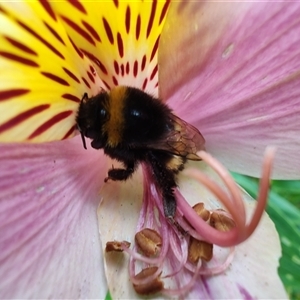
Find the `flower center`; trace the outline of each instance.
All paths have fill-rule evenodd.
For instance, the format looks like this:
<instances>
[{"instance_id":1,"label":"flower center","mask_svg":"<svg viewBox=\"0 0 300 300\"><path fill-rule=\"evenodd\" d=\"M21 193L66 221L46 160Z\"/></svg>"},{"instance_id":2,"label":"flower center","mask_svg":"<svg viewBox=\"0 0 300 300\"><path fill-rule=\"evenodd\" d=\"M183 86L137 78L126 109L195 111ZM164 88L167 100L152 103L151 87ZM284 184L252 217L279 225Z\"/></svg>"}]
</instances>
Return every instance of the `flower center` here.
<instances>
[{"instance_id":1,"label":"flower center","mask_svg":"<svg viewBox=\"0 0 300 300\"><path fill-rule=\"evenodd\" d=\"M226 209L214 208L209 208L203 203L198 203L192 208L176 188L175 192L177 203L177 212L174 220L184 229L185 235L180 231L165 218L160 192L152 178L151 168L143 164L144 180L144 198L133 249L130 249L128 244L122 244L121 248L131 256L129 269L130 277L135 291L139 294L146 295L159 292L168 296L182 296L192 290L196 282L200 280L199 276L209 276L223 273L234 259L234 246L244 241L252 234L258 223L264 210L267 198L269 178L274 155L274 150L267 149L265 157L260 192L256 209L250 222L246 222L245 206L239 189L228 172L219 162L204 151L197 152L203 161L215 170L225 184L227 190L223 189L212 180L198 170L188 169L184 172L199 181L216 196Z\"/></svg>"}]
</instances>

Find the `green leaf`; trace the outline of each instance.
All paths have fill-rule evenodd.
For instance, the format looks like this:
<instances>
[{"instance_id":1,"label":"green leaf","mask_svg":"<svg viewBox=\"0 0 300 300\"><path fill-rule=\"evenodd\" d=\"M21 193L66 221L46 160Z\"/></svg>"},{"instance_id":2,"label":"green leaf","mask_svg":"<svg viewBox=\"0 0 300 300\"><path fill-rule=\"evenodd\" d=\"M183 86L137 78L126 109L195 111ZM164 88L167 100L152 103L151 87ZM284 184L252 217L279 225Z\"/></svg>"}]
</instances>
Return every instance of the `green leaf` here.
<instances>
[{"instance_id":1,"label":"green leaf","mask_svg":"<svg viewBox=\"0 0 300 300\"><path fill-rule=\"evenodd\" d=\"M292 203L298 208L300 208L300 181L294 181L288 180L284 181L274 180L272 183L272 190L278 194L286 199L287 199Z\"/></svg>"},{"instance_id":2,"label":"green leaf","mask_svg":"<svg viewBox=\"0 0 300 300\"><path fill-rule=\"evenodd\" d=\"M105 300L112 300L112 298L110 292L108 291L106 295Z\"/></svg>"}]
</instances>

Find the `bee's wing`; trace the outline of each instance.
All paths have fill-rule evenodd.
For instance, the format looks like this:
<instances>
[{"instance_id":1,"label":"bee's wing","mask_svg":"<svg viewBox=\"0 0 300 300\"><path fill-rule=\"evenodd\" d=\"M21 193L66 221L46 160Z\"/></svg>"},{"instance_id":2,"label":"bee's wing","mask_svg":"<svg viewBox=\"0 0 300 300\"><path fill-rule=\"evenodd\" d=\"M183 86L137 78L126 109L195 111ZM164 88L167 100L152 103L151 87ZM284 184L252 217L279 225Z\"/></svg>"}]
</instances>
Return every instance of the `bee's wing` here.
<instances>
[{"instance_id":1,"label":"bee's wing","mask_svg":"<svg viewBox=\"0 0 300 300\"><path fill-rule=\"evenodd\" d=\"M152 145L147 145L152 148L160 150L165 150L179 156L185 157L191 160L201 160L196 152L200 150L204 150L205 139L201 134L198 129L174 115L170 113L170 118L174 127L164 136L164 139L153 143Z\"/></svg>"}]
</instances>

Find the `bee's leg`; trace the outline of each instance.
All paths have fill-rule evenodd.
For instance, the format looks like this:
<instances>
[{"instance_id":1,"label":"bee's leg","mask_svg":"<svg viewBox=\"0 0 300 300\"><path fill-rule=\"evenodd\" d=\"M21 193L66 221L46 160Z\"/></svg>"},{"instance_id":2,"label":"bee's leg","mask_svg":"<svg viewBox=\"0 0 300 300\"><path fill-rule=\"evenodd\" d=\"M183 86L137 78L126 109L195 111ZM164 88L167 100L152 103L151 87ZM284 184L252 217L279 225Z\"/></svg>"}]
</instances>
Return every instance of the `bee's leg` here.
<instances>
[{"instance_id":1,"label":"bee's leg","mask_svg":"<svg viewBox=\"0 0 300 300\"><path fill-rule=\"evenodd\" d=\"M175 217L177 206L176 199L174 195L174 191L173 189L177 186L174 179L174 184L164 185L163 181L160 183L162 192L163 200L164 215L169 222L171 224L175 227L176 227L179 232L183 235L187 234L186 233L186 232L179 224L175 219ZM172 173L173 177L174 177L174 174Z\"/></svg>"},{"instance_id":2,"label":"bee's leg","mask_svg":"<svg viewBox=\"0 0 300 300\"><path fill-rule=\"evenodd\" d=\"M174 219L176 211L176 201L173 190L177 185L175 179L175 174L173 171L166 168L166 163L170 158L169 154L154 153L149 151L147 158L152 167L154 175L154 178L162 193L163 199L163 204L165 217L172 223L176 222Z\"/></svg>"},{"instance_id":3,"label":"bee's leg","mask_svg":"<svg viewBox=\"0 0 300 300\"><path fill-rule=\"evenodd\" d=\"M119 168L115 169L113 168L108 171L108 176L103 180L106 182L110 179L114 181L120 181L128 179L133 173L135 171L136 167L136 163L132 162L127 162L129 163L124 163L125 167L125 169Z\"/></svg>"},{"instance_id":4,"label":"bee's leg","mask_svg":"<svg viewBox=\"0 0 300 300\"><path fill-rule=\"evenodd\" d=\"M165 185L162 189L163 201L164 213L166 218L168 218L171 223L175 223L174 218L176 211L176 206L177 208L176 201L173 190L173 188L177 185L173 186L167 186Z\"/></svg>"}]
</instances>

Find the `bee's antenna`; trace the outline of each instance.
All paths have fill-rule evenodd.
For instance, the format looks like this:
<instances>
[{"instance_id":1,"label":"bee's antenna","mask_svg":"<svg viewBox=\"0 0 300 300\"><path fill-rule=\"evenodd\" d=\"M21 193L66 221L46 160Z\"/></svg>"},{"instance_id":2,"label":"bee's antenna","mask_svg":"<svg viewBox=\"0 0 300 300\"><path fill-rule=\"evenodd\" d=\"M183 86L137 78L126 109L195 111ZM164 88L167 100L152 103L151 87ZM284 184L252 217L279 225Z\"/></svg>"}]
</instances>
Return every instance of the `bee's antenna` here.
<instances>
[{"instance_id":1,"label":"bee's antenna","mask_svg":"<svg viewBox=\"0 0 300 300\"><path fill-rule=\"evenodd\" d=\"M85 99L88 99L88 94L86 93L85 92L81 100L81 104Z\"/></svg>"},{"instance_id":2,"label":"bee's antenna","mask_svg":"<svg viewBox=\"0 0 300 300\"><path fill-rule=\"evenodd\" d=\"M85 149L87 149L86 144L85 137L82 131L80 131L81 136L83 145Z\"/></svg>"},{"instance_id":3,"label":"bee's antenna","mask_svg":"<svg viewBox=\"0 0 300 300\"><path fill-rule=\"evenodd\" d=\"M78 129L80 132L81 136L84 149L87 149L86 144L85 137L81 129L80 130L80 126L77 124ZM81 103L80 102L81 106L83 102L85 99L88 99L88 94L86 93L84 93L83 98L82 96Z\"/></svg>"}]
</instances>

